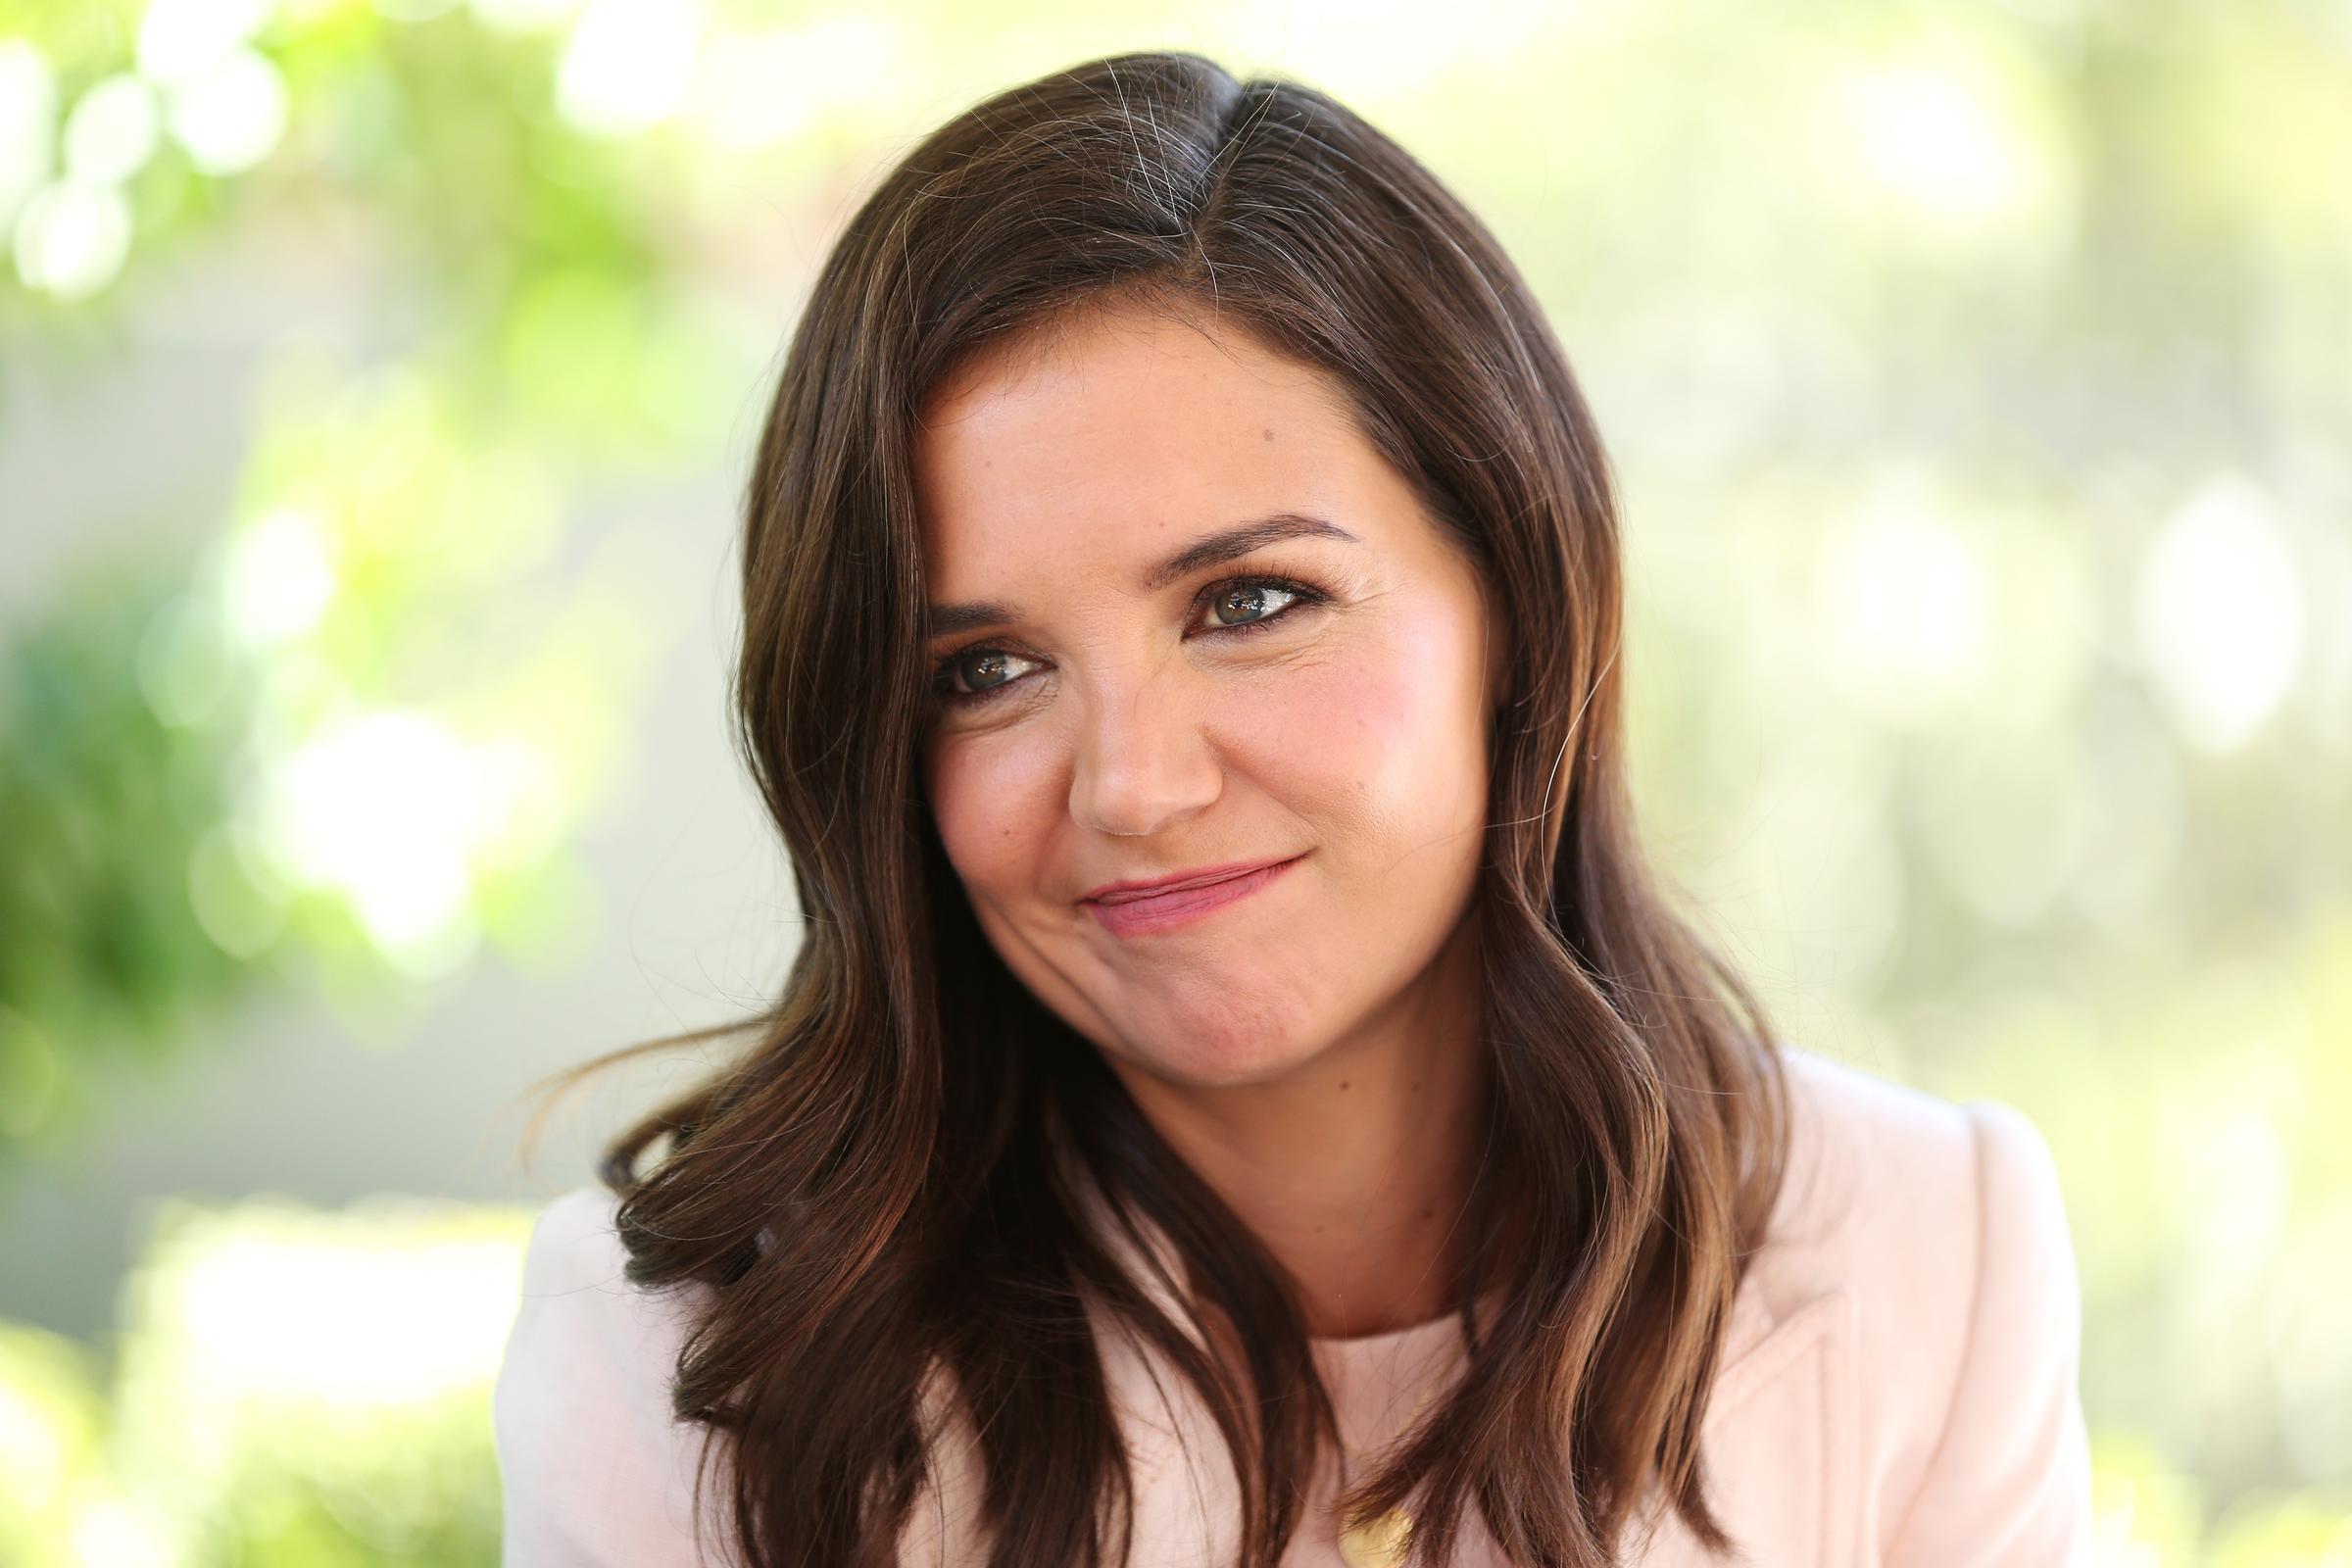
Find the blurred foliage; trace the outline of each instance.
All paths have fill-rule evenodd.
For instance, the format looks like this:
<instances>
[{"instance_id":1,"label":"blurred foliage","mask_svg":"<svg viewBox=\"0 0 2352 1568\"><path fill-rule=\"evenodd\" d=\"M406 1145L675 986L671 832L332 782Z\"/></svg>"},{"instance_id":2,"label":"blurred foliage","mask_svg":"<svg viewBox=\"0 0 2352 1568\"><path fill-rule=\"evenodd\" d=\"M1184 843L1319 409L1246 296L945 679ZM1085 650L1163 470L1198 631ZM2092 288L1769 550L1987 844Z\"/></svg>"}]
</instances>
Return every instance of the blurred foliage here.
<instances>
[{"instance_id":1,"label":"blurred foliage","mask_svg":"<svg viewBox=\"0 0 2352 1568\"><path fill-rule=\"evenodd\" d=\"M245 474L200 560L98 566L8 635L0 738L0 1172L65 1138L115 1073L172 1048L200 1011L281 975L318 983L362 1026L495 949L545 963L576 951L596 902L567 842L623 774L652 630L637 586L662 556L655 521L571 569L583 509L637 476L719 469L808 272L871 172L961 102L1058 62L1159 39L1328 84L1439 169L1491 221L1551 309L1612 449L1626 509L1636 772L1656 846L1797 1039L1951 1095L2008 1099L2045 1130L2061 1167L2085 1278L2084 1393L2096 1438L2103 1561L2124 1565L2352 1563L2352 1154L2334 1130L2352 1116L2352 11L2288 0L2214 6L2015 0L1961 6L1813 0L1801 7L1475 6L1432 29L1421 10L1237 0L1146 16L1040 0L984 19L922 0L863 11L653 0L7 0L0 38L0 335L65 356L139 350L137 304L203 267L316 299L380 332L373 357L344 361L291 332L255 407ZM478 1429L351 1428L343 1482L293 1462L333 1443L261 1444L220 1476L225 1515L173 1512L178 1461L120 1446L197 1365L153 1304L134 1310L110 1383L72 1345L11 1333L0 1382L0 1476L100 1476L11 1497L0 1540L170 1542L204 1561L481 1561ZM450 1453L441 1484L360 1482L370 1446ZM411 1497L396 1520L357 1496Z\"/></svg>"},{"instance_id":2,"label":"blurred foliage","mask_svg":"<svg viewBox=\"0 0 2352 1568\"><path fill-rule=\"evenodd\" d=\"M125 564L42 606L38 621L19 629L0 658L0 821L8 824L7 874L0 885L0 1142L26 1140L87 1108L60 1102L89 1097L90 1057L154 1051L184 1029L192 1014L235 995L244 967L191 916L188 869L214 860L208 840L219 820L237 729L232 713L216 709L216 722L176 726L159 714L147 683L187 678L200 663L221 672L221 652L164 607L179 593L176 575ZM136 833L143 855L122 854L124 833Z\"/></svg>"},{"instance_id":3,"label":"blurred foliage","mask_svg":"<svg viewBox=\"0 0 2352 1568\"><path fill-rule=\"evenodd\" d=\"M291 1568L491 1564L498 1560L500 1497L489 1415L489 1394L514 1303L530 1213L383 1201L330 1214L271 1202L215 1209L172 1200L159 1212L149 1251L125 1293L126 1316L110 1375L75 1341L0 1324L0 1558L16 1568Z\"/></svg>"},{"instance_id":4,"label":"blurred foliage","mask_svg":"<svg viewBox=\"0 0 2352 1568\"><path fill-rule=\"evenodd\" d=\"M517 961L558 964L589 936L599 902L570 843L574 830L624 785L633 707L660 640L645 609L648 582L673 568L650 517L586 547L568 537L582 504L636 476L713 463L741 372L718 317L658 247L660 183L549 109L555 45L541 32L395 17L362 6L163 0L154 6L53 6L0 19L0 233L15 228L13 287L0 286L0 331L70 353L133 329L122 312L173 260L259 258L300 230L319 274L347 277L358 312L406 327L385 353L362 360L290 336L261 378L244 470L213 547L189 562L96 563L9 640L0 801L17 808L1 865L0 1174L71 1140L122 1063L173 1050L211 1013L253 987L296 979L323 991L357 1032L387 1031L490 943Z\"/></svg>"}]
</instances>

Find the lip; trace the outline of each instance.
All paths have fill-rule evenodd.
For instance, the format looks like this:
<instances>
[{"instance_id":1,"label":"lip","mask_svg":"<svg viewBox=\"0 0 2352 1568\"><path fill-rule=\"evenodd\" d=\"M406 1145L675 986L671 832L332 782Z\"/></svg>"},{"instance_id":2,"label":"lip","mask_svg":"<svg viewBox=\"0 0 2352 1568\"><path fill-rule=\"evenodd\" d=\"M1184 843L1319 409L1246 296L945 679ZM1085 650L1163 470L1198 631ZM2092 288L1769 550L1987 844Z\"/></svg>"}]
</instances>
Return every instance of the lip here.
<instances>
[{"instance_id":1,"label":"lip","mask_svg":"<svg viewBox=\"0 0 2352 1568\"><path fill-rule=\"evenodd\" d=\"M1231 879L1298 858L1294 856L1224 863L1167 875L1159 878L1112 882L1101 885L1082 895L1081 902L1116 904Z\"/></svg>"},{"instance_id":2,"label":"lip","mask_svg":"<svg viewBox=\"0 0 2352 1568\"><path fill-rule=\"evenodd\" d=\"M1154 882L1110 884L1081 901L1102 926L1115 935L1125 936L1167 929L1193 920L1248 897L1268 884L1304 856L1296 856L1284 859L1244 862L1180 874Z\"/></svg>"}]
</instances>

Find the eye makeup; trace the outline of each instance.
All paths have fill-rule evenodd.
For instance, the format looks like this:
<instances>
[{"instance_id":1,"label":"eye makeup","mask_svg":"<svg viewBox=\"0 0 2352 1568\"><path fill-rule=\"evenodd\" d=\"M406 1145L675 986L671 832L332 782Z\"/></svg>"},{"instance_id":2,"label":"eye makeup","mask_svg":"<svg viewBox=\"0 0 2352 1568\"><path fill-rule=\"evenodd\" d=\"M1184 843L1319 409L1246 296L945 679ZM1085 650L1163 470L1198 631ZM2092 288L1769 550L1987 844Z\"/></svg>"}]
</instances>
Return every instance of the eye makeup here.
<instances>
[{"instance_id":1,"label":"eye makeup","mask_svg":"<svg viewBox=\"0 0 2352 1568\"><path fill-rule=\"evenodd\" d=\"M1296 577L1279 573L1258 573L1229 577L1206 585L1188 608L1188 620L1222 595L1237 590L1270 590L1290 596L1289 602L1267 614L1251 620L1215 624L1201 628L1204 633L1225 636L1246 636L1261 632L1279 623L1298 610L1331 602L1333 594ZM982 656L1022 660L1027 657L983 641L946 654L937 661L930 690L934 701L952 708L970 708L990 704L1025 677L1014 677L972 691L956 689L955 678L959 665Z\"/></svg>"}]
</instances>

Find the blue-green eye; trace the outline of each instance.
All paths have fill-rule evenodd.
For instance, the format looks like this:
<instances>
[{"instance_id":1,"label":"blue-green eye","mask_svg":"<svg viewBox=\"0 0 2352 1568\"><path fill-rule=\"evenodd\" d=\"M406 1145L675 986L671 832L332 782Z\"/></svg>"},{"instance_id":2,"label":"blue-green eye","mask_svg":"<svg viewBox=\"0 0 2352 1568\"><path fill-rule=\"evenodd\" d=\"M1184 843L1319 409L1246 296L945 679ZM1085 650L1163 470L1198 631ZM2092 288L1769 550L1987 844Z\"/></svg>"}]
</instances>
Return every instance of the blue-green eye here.
<instances>
[{"instance_id":1,"label":"blue-green eye","mask_svg":"<svg viewBox=\"0 0 2352 1568\"><path fill-rule=\"evenodd\" d=\"M1269 593L1280 594L1286 591L1273 584L1261 580L1228 587L1211 600L1210 609L1221 614L1229 612L1250 617L1250 621L1228 621L1222 625L1246 624L1271 617L1265 609Z\"/></svg>"},{"instance_id":2,"label":"blue-green eye","mask_svg":"<svg viewBox=\"0 0 2352 1568\"><path fill-rule=\"evenodd\" d=\"M1196 604L1221 617L1200 629L1225 635L1246 636L1270 626L1300 606L1326 603L1331 596L1313 586L1286 577L1258 576L1224 580L1213 585ZM932 697L948 706L969 706L990 702L999 693L1020 681L1020 673L1006 673L1007 665L1033 664L1038 662L994 646L980 645L950 654L939 660L931 685ZM1280 596L1281 602L1267 608L1271 596ZM1231 620L1220 618L1227 614L1250 617ZM956 684L959 673L966 685L962 690Z\"/></svg>"}]
</instances>

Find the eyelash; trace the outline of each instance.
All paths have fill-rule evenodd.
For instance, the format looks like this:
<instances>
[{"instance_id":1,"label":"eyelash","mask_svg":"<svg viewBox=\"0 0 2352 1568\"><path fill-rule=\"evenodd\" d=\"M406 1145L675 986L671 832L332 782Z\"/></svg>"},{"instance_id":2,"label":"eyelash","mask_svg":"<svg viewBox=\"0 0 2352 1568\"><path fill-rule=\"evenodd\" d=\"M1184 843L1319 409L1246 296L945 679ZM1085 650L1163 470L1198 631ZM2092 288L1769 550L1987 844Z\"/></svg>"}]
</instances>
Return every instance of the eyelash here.
<instances>
[{"instance_id":1,"label":"eyelash","mask_svg":"<svg viewBox=\"0 0 2352 1568\"><path fill-rule=\"evenodd\" d=\"M1222 593L1241 588L1269 588L1293 596L1290 603L1258 619L1210 627L1211 632L1226 635L1243 635L1266 629L1298 610L1329 602L1331 595L1311 585L1287 576L1254 575L1225 579L1208 585L1187 611L1193 615ZM1027 677L1019 677L974 692L955 691L951 684L953 670L960 662L982 654L1006 654L1011 651L978 643L943 656L937 662L930 690L935 700L949 707L967 707L987 704Z\"/></svg>"}]
</instances>

